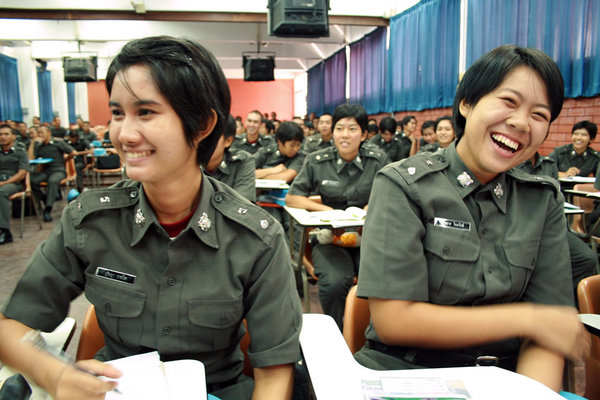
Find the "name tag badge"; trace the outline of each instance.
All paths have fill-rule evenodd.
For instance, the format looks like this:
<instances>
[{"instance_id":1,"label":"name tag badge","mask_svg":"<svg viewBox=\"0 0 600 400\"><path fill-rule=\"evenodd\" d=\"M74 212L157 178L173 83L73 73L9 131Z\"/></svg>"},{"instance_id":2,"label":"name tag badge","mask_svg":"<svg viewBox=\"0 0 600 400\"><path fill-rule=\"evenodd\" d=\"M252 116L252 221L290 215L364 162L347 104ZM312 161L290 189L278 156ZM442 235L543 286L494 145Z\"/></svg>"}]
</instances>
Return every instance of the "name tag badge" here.
<instances>
[{"instance_id":1,"label":"name tag badge","mask_svg":"<svg viewBox=\"0 0 600 400\"><path fill-rule=\"evenodd\" d=\"M322 185L325 186L339 186L340 184L340 182L339 181L327 180L322 180Z\"/></svg>"},{"instance_id":2,"label":"name tag badge","mask_svg":"<svg viewBox=\"0 0 600 400\"><path fill-rule=\"evenodd\" d=\"M434 226L437 226L443 228L448 228L462 230L466 231L470 231L471 225L471 223L467 222L453 220L442 218L435 217L434 220Z\"/></svg>"},{"instance_id":3,"label":"name tag badge","mask_svg":"<svg viewBox=\"0 0 600 400\"><path fill-rule=\"evenodd\" d=\"M136 276L122 272L116 271L101 267L96 268L96 276L102 277L107 279L121 282L129 284L134 284L135 280L136 280Z\"/></svg>"}]
</instances>

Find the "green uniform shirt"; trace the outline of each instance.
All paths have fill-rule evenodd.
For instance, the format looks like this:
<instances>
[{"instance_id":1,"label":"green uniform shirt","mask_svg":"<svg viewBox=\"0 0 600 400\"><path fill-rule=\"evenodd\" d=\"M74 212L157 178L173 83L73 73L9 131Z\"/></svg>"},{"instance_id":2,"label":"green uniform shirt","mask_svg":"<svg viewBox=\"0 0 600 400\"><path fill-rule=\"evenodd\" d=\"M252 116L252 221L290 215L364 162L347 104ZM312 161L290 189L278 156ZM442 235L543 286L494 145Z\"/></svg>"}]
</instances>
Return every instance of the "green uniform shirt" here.
<instances>
[{"instance_id":1,"label":"green uniform shirt","mask_svg":"<svg viewBox=\"0 0 600 400\"><path fill-rule=\"evenodd\" d=\"M431 152L431 153L435 152L440 149L440 147L439 143L435 142L433 143L428 143L424 145L419 149L417 153L427 152Z\"/></svg>"},{"instance_id":2,"label":"green uniform shirt","mask_svg":"<svg viewBox=\"0 0 600 400\"><path fill-rule=\"evenodd\" d=\"M595 150L589 147L581 154L577 154L573 147L573 144L568 144L563 146L557 147L550 153L549 157L555 161L559 172L565 172L572 167L576 167L581 170L578 175L583 177L595 174L600 160L600 154Z\"/></svg>"},{"instance_id":3,"label":"green uniform shirt","mask_svg":"<svg viewBox=\"0 0 600 400\"><path fill-rule=\"evenodd\" d=\"M242 150L237 151L232 150L225 151L223 159L215 171L212 173L205 171L208 175L226 184L235 190L241 195L249 200L254 202L256 197L255 176L255 167L254 160L250 154Z\"/></svg>"},{"instance_id":4,"label":"green uniform shirt","mask_svg":"<svg viewBox=\"0 0 600 400\"><path fill-rule=\"evenodd\" d=\"M110 188L85 191L67 207L50 237L37 248L26 271L5 308L4 314L34 328L50 332L66 317L70 301L83 291L95 308L99 323L104 333L106 345L96 357L106 360L140 353L155 349L167 360L185 358L198 359L205 364L208 384L231 380L241 373L243 365L239 342L245 332L241 319L246 318L251 339L249 357L254 368L291 363L299 359L299 335L302 317L289 252L281 226L263 210L247 201L226 185L208 177L204 177L198 206L187 227L172 240L157 220L140 184L132 181L123 181Z\"/></svg>"},{"instance_id":5,"label":"green uniform shirt","mask_svg":"<svg viewBox=\"0 0 600 400\"><path fill-rule=\"evenodd\" d=\"M29 170L29 163L28 156L26 152L13 146L8 152L5 152L0 149L0 176L6 176L7 179L18 173L19 170ZM6 180L5 178L0 180Z\"/></svg>"},{"instance_id":6,"label":"green uniform shirt","mask_svg":"<svg viewBox=\"0 0 600 400\"><path fill-rule=\"evenodd\" d=\"M245 133L236 136L233 143L231 147L233 149L239 150L243 150L251 154L255 154L261 147L266 147L275 142L275 139L271 136L259 134L257 141L253 142L248 142L246 134Z\"/></svg>"},{"instance_id":7,"label":"green uniform shirt","mask_svg":"<svg viewBox=\"0 0 600 400\"><path fill-rule=\"evenodd\" d=\"M322 135L318 134L305 138L302 151L307 155L313 152L331 147L335 147L334 146L333 136L329 141L324 141L321 136Z\"/></svg>"},{"instance_id":8,"label":"green uniform shirt","mask_svg":"<svg viewBox=\"0 0 600 400\"><path fill-rule=\"evenodd\" d=\"M362 238L358 296L426 302L443 305L475 306L489 304L524 302L548 304L573 305L573 298L569 255L562 195L554 179L526 174L516 169L500 174L486 185L481 185L456 154L455 143L437 153L423 153L386 167L375 178ZM379 341L372 324L367 331L367 339ZM511 351L518 352L518 340Z\"/></svg>"},{"instance_id":9,"label":"green uniform shirt","mask_svg":"<svg viewBox=\"0 0 600 400\"><path fill-rule=\"evenodd\" d=\"M333 147L315 152L307 156L304 164L289 190L289 194L305 196L314 195L321 195L322 203L336 209L344 209L350 206L363 207L367 204L375 174L390 161L387 156L382 150L371 147L361 146L359 153L352 162L346 162L341 158L336 148Z\"/></svg>"},{"instance_id":10,"label":"green uniform shirt","mask_svg":"<svg viewBox=\"0 0 600 400\"><path fill-rule=\"evenodd\" d=\"M54 161L43 165L43 170L48 171L63 170L66 174L64 158L64 154L69 154L75 150L67 143L61 140L51 140L47 143L34 142L34 158L50 158Z\"/></svg>"},{"instance_id":11,"label":"green uniform shirt","mask_svg":"<svg viewBox=\"0 0 600 400\"><path fill-rule=\"evenodd\" d=\"M280 153L277 142L266 147L261 148L253 155L256 169L261 169L274 167L282 163L287 169L292 169L298 172L301 170L305 157L305 156L302 152L298 152L294 157L288 157Z\"/></svg>"},{"instance_id":12,"label":"green uniform shirt","mask_svg":"<svg viewBox=\"0 0 600 400\"><path fill-rule=\"evenodd\" d=\"M410 156L410 150L412 146L411 140L406 136L407 135L403 132L398 135L394 136L398 139L400 149L398 155L398 160L401 160Z\"/></svg>"},{"instance_id":13,"label":"green uniform shirt","mask_svg":"<svg viewBox=\"0 0 600 400\"><path fill-rule=\"evenodd\" d=\"M401 144L399 137L394 136L390 142L386 142L379 132L368 142L377 146L386 153L390 161L393 162L397 161L401 159L401 152L404 156L404 148Z\"/></svg>"},{"instance_id":14,"label":"green uniform shirt","mask_svg":"<svg viewBox=\"0 0 600 400\"><path fill-rule=\"evenodd\" d=\"M516 168L533 175L542 175L549 176L557 180L558 180L558 171L557 166L555 162L552 158L539 155L539 153L536 153L536 160L534 165L528 160L523 163L519 164Z\"/></svg>"}]
</instances>

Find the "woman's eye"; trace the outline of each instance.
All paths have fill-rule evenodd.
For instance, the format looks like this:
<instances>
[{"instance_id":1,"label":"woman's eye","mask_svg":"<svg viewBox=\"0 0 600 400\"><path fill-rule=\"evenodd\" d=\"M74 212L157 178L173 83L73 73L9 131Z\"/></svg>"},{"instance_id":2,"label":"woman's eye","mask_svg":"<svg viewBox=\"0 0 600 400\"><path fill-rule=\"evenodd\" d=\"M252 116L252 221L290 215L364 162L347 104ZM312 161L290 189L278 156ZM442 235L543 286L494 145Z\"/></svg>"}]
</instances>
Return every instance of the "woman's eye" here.
<instances>
[{"instance_id":1,"label":"woman's eye","mask_svg":"<svg viewBox=\"0 0 600 400\"><path fill-rule=\"evenodd\" d=\"M111 112L111 113L113 117L117 117L122 116L122 112L120 110L116 109L112 109Z\"/></svg>"},{"instance_id":2,"label":"woman's eye","mask_svg":"<svg viewBox=\"0 0 600 400\"><path fill-rule=\"evenodd\" d=\"M550 118L549 117L546 113L539 112L535 112L534 115L536 117L543 120L544 121L549 121Z\"/></svg>"},{"instance_id":3,"label":"woman's eye","mask_svg":"<svg viewBox=\"0 0 600 400\"><path fill-rule=\"evenodd\" d=\"M516 101L514 99L507 97L501 99L503 100L503 101L511 105L515 105L516 103Z\"/></svg>"},{"instance_id":4,"label":"woman's eye","mask_svg":"<svg viewBox=\"0 0 600 400\"><path fill-rule=\"evenodd\" d=\"M140 109L139 114L141 116L149 115L155 113L151 110L147 109Z\"/></svg>"}]
</instances>

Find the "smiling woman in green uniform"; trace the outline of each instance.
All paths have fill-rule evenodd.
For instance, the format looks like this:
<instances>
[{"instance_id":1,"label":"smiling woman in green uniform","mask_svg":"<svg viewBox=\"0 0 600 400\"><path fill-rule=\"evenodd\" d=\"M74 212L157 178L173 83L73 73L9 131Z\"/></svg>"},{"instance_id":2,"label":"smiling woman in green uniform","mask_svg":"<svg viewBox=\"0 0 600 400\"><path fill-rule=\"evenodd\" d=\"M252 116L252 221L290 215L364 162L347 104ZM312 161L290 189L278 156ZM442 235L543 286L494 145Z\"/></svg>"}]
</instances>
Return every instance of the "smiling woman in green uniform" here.
<instances>
[{"instance_id":1,"label":"smiling woman in green uniform","mask_svg":"<svg viewBox=\"0 0 600 400\"><path fill-rule=\"evenodd\" d=\"M301 310L283 230L270 216L224 184L204 175L200 166L208 162L229 114L230 96L227 82L214 56L193 41L165 37L152 37L129 42L109 65L106 82L112 115L110 138L125 163L130 179L110 188L86 191L69 204L52 235L35 251L28 268L0 316L1 362L27 375L47 390L56 399L100 399L116 385L79 371L19 342L30 328L52 331L67 315L69 302L83 291L94 306L107 345L93 359L81 363L82 368L113 379L121 374L101 361L157 350L163 360L190 358L204 362L208 392L222 399L258 399L291 398L294 362L299 359L298 337L301 325ZM250 336L249 357L254 367L254 381L242 375L243 356L238 345L245 332L243 318L247 321Z\"/></svg>"},{"instance_id":2,"label":"smiling woman in green uniform","mask_svg":"<svg viewBox=\"0 0 600 400\"><path fill-rule=\"evenodd\" d=\"M453 119L458 142L435 153L423 153L386 167L375 178L363 235L357 296L368 298L372 321L367 333L368 343L354 355L361 364L376 369L392 369L463 366L490 363L515 370L559 391L562 382L563 358L582 359L589 351L589 336L577 319L573 298L562 196L555 180L527 174L512 168L531 157L546 137L550 123L559 115L563 100L562 78L556 64L541 51L513 46L503 46L483 56L467 71L458 88L453 107Z\"/></svg>"}]
</instances>

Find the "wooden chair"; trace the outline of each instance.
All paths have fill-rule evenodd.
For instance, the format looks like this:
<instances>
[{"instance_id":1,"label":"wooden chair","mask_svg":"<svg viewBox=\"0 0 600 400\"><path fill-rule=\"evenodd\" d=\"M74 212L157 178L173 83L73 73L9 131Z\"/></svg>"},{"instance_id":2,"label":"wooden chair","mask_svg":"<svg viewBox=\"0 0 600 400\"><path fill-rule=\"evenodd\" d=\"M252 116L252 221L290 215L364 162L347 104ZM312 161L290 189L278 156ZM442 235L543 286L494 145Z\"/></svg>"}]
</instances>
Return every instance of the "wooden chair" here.
<instances>
[{"instance_id":1,"label":"wooden chair","mask_svg":"<svg viewBox=\"0 0 600 400\"><path fill-rule=\"evenodd\" d=\"M26 198L33 199L30 182L30 174L28 171L25 178L25 189L22 191L13 194L8 197L9 200L16 200L21 199L20 227L20 238L23 238L24 222L25 212ZM42 222L41 217L38 211L37 205L35 201L32 201L33 208L37 218L40 231L42 228Z\"/></svg>"},{"instance_id":2,"label":"wooden chair","mask_svg":"<svg viewBox=\"0 0 600 400\"><path fill-rule=\"evenodd\" d=\"M585 390L583 396L589 399L600 399L600 339L597 335L592 335L592 343L590 356L585 362ZM577 288L577 294L580 312L583 313L600 314L600 275L594 275L581 280Z\"/></svg>"},{"instance_id":3,"label":"wooden chair","mask_svg":"<svg viewBox=\"0 0 600 400\"><path fill-rule=\"evenodd\" d=\"M90 305L83 320L82 329L76 354L76 361L93 358L98 351L105 345L104 336L98 324L94 306ZM243 322L246 329L246 333L242 339L240 345L245 357L243 373L248 376L253 376L253 369L248 356L248 348L250 341L250 337L248 332L246 320L244 318Z\"/></svg>"},{"instance_id":4,"label":"wooden chair","mask_svg":"<svg viewBox=\"0 0 600 400\"><path fill-rule=\"evenodd\" d=\"M355 284L350 290L346 299L343 323L343 336L350 350L354 354L366 343L365 331L369 324L370 320L370 312L368 302L368 300L356 297L357 286Z\"/></svg>"},{"instance_id":5,"label":"wooden chair","mask_svg":"<svg viewBox=\"0 0 600 400\"><path fill-rule=\"evenodd\" d=\"M579 207L584 210L584 214L574 214L571 226L571 231L583 240L589 243L594 253L597 253L598 244L600 243L600 238L592 235L599 225L600 219L594 223L590 232L587 231L586 227L587 225L586 218L594 209L594 198L586 197L579 195L574 195L572 200L574 205ZM592 184L577 184L573 187L575 192L599 192ZM596 268L596 273L600 272L599 266L597 261Z\"/></svg>"},{"instance_id":6,"label":"wooden chair","mask_svg":"<svg viewBox=\"0 0 600 400\"><path fill-rule=\"evenodd\" d=\"M125 174L124 172L123 161L119 159L119 167L117 168L108 169L98 168L95 165L93 169L94 183L94 187L100 186L101 180L102 175L111 175L119 174L123 179ZM111 154L106 157L120 157L116 154Z\"/></svg>"},{"instance_id":7,"label":"wooden chair","mask_svg":"<svg viewBox=\"0 0 600 400\"><path fill-rule=\"evenodd\" d=\"M61 189L70 187L75 185L77 175L74 158L72 158L65 162L66 177L60 181L60 185ZM40 185L42 187L46 187L48 182L41 182ZM63 195L66 199L66 195L63 191Z\"/></svg>"}]
</instances>

